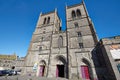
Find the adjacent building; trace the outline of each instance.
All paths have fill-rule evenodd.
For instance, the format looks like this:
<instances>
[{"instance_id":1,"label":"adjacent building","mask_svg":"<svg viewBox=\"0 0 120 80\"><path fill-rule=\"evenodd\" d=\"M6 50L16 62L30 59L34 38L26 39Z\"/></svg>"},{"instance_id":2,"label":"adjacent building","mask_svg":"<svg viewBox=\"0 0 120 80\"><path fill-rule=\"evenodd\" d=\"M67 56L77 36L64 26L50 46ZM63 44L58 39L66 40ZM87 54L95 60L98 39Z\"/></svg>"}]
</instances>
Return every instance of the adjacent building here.
<instances>
[{"instance_id":1,"label":"adjacent building","mask_svg":"<svg viewBox=\"0 0 120 80\"><path fill-rule=\"evenodd\" d=\"M15 66L13 65L15 64L13 64L16 59L17 61L17 57L16 54L10 55L2 55L1 53L0 58L0 67L2 67L4 69L10 69Z\"/></svg>"},{"instance_id":2,"label":"adjacent building","mask_svg":"<svg viewBox=\"0 0 120 80\"><path fill-rule=\"evenodd\" d=\"M24 70L24 58L19 58L16 54L6 55L2 55L1 53L0 58L0 69L9 69L20 70Z\"/></svg>"},{"instance_id":3,"label":"adjacent building","mask_svg":"<svg viewBox=\"0 0 120 80\"><path fill-rule=\"evenodd\" d=\"M113 36L115 37L110 37L101 39L97 45L95 49L96 55L97 53L97 57L98 65L96 66L99 66L99 71L98 76L100 79L101 80L119 80L120 78L120 36Z\"/></svg>"}]
</instances>

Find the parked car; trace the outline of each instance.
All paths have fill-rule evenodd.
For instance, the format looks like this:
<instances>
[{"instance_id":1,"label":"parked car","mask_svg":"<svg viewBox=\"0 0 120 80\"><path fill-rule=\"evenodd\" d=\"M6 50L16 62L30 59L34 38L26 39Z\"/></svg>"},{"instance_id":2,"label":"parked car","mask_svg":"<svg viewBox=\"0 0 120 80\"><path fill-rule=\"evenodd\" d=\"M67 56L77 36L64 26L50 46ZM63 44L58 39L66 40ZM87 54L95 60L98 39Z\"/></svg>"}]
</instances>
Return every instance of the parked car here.
<instances>
[{"instance_id":1,"label":"parked car","mask_svg":"<svg viewBox=\"0 0 120 80\"><path fill-rule=\"evenodd\" d=\"M0 70L0 76L4 76L7 75L9 76L14 75L18 75L16 74L18 73L13 70Z\"/></svg>"},{"instance_id":2,"label":"parked car","mask_svg":"<svg viewBox=\"0 0 120 80\"><path fill-rule=\"evenodd\" d=\"M3 74L2 70L0 70L0 76L4 75Z\"/></svg>"},{"instance_id":3,"label":"parked car","mask_svg":"<svg viewBox=\"0 0 120 80\"><path fill-rule=\"evenodd\" d=\"M3 70L3 74L11 76L9 75L13 75L12 74L11 70Z\"/></svg>"},{"instance_id":4,"label":"parked car","mask_svg":"<svg viewBox=\"0 0 120 80\"><path fill-rule=\"evenodd\" d=\"M1 70L0 72L0 76L9 75L13 75L11 74L13 73L8 70Z\"/></svg>"}]
</instances>

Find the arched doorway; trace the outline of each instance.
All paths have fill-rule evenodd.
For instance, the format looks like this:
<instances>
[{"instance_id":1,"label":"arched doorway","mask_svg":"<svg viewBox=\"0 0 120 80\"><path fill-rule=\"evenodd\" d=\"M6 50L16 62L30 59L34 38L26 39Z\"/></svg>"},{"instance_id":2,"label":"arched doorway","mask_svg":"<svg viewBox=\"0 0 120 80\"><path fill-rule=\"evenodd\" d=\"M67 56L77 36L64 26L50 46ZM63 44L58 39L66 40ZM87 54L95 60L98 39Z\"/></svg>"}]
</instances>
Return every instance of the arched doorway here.
<instances>
[{"instance_id":1,"label":"arched doorway","mask_svg":"<svg viewBox=\"0 0 120 80\"><path fill-rule=\"evenodd\" d=\"M86 59L84 58L83 57L82 62L86 65L81 65L81 67L82 79L89 80L93 80L93 73L90 62Z\"/></svg>"},{"instance_id":2,"label":"arched doorway","mask_svg":"<svg viewBox=\"0 0 120 80\"><path fill-rule=\"evenodd\" d=\"M45 72L46 62L43 60L40 61L39 70L39 76L42 77L43 77Z\"/></svg>"},{"instance_id":3,"label":"arched doorway","mask_svg":"<svg viewBox=\"0 0 120 80\"><path fill-rule=\"evenodd\" d=\"M56 64L56 77L66 77L66 73L67 75L66 70L66 60L64 56L57 56L56 59L57 63Z\"/></svg>"}]
</instances>

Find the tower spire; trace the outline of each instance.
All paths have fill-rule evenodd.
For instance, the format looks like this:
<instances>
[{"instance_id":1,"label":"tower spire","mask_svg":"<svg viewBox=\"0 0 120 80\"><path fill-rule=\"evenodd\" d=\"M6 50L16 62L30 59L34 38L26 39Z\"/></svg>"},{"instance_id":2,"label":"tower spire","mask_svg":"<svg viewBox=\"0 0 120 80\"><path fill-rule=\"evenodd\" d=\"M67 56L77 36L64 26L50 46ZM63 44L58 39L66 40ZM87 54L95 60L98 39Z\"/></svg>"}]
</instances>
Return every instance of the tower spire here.
<instances>
[{"instance_id":1,"label":"tower spire","mask_svg":"<svg viewBox=\"0 0 120 80\"><path fill-rule=\"evenodd\" d=\"M88 12L87 11L86 6L84 0L82 0L82 3L83 5L87 16L89 16Z\"/></svg>"},{"instance_id":2,"label":"tower spire","mask_svg":"<svg viewBox=\"0 0 120 80\"><path fill-rule=\"evenodd\" d=\"M41 17L42 13L42 11L40 14Z\"/></svg>"},{"instance_id":3,"label":"tower spire","mask_svg":"<svg viewBox=\"0 0 120 80\"><path fill-rule=\"evenodd\" d=\"M57 8L55 8L55 12L57 13Z\"/></svg>"},{"instance_id":4,"label":"tower spire","mask_svg":"<svg viewBox=\"0 0 120 80\"><path fill-rule=\"evenodd\" d=\"M67 3L65 3L66 8L67 10Z\"/></svg>"}]
</instances>

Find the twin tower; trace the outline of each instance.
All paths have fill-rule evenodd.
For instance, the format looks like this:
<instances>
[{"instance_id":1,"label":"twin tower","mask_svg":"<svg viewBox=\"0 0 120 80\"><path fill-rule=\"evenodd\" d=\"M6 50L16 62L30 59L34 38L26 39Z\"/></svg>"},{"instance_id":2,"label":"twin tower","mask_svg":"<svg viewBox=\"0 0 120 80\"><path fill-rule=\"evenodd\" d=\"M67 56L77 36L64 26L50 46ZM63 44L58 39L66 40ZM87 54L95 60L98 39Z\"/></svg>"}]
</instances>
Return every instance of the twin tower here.
<instances>
[{"instance_id":1,"label":"twin tower","mask_svg":"<svg viewBox=\"0 0 120 80\"><path fill-rule=\"evenodd\" d=\"M27 55L26 54L25 67L25 74L30 75L32 75L42 77L60 77L77 79L94 80L98 79L97 78L95 69L94 64L93 57L92 53L95 46L98 41L97 38L96 33L93 26L92 22L88 15L84 2L81 3L76 5L68 6L66 6L66 31L62 31L61 28L61 22L60 18L57 13L57 9L53 12L51 12L43 14L41 13L39 17L39 19L37 23L36 28L32 36L32 40L31 40Z\"/></svg>"}]
</instances>

